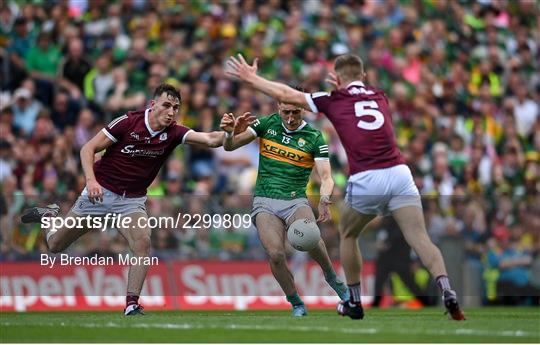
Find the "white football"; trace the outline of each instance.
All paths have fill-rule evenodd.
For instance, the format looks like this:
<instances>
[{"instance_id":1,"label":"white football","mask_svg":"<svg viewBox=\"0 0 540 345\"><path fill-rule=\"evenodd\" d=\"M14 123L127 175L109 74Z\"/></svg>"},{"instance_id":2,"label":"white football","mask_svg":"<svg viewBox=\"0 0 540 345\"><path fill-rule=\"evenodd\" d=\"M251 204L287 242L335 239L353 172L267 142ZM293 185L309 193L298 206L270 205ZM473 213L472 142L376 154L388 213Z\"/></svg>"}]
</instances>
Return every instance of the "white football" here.
<instances>
[{"instance_id":1,"label":"white football","mask_svg":"<svg viewBox=\"0 0 540 345\"><path fill-rule=\"evenodd\" d=\"M300 251L308 251L314 248L318 243L321 238L319 229L315 221L308 219L300 219L293 222L289 227L287 232L287 236L289 241L294 248Z\"/></svg>"}]
</instances>

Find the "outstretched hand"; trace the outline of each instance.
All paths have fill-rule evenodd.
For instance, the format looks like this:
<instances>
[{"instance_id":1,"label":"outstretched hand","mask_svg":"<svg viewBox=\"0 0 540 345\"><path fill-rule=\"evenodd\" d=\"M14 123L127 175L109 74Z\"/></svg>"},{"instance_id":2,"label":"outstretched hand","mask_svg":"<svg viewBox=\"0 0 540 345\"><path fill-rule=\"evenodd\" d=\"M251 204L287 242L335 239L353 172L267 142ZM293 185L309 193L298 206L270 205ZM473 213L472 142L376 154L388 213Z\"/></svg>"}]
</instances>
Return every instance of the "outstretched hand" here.
<instances>
[{"instance_id":1,"label":"outstretched hand","mask_svg":"<svg viewBox=\"0 0 540 345\"><path fill-rule=\"evenodd\" d=\"M231 133L235 130L235 121L234 114L232 113L225 113L222 117L220 124L220 129L226 132Z\"/></svg>"},{"instance_id":2,"label":"outstretched hand","mask_svg":"<svg viewBox=\"0 0 540 345\"><path fill-rule=\"evenodd\" d=\"M338 90L341 86L336 74L332 72L329 72L329 74L327 78L324 80L328 83L331 84L334 89L334 90Z\"/></svg>"},{"instance_id":3,"label":"outstretched hand","mask_svg":"<svg viewBox=\"0 0 540 345\"><path fill-rule=\"evenodd\" d=\"M228 59L226 63L227 67L225 71L226 76L233 78L237 78L241 80L246 81L250 79L251 77L256 76L257 71L258 67L258 60L259 59L255 58L252 65L249 65L241 54L237 54L238 58L232 56Z\"/></svg>"},{"instance_id":4,"label":"outstretched hand","mask_svg":"<svg viewBox=\"0 0 540 345\"><path fill-rule=\"evenodd\" d=\"M252 116L250 112L247 112L242 115L236 118L233 113L225 113L222 118L220 124L220 129L226 132L231 133L237 134L242 133L247 130L247 127L255 122L256 118L255 116Z\"/></svg>"},{"instance_id":5,"label":"outstretched hand","mask_svg":"<svg viewBox=\"0 0 540 345\"><path fill-rule=\"evenodd\" d=\"M252 116L250 112L247 112L237 118L236 119L235 123L234 134L237 134L242 133L247 130L247 127L255 122L256 118L255 116Z\"/></svg>"}]
</instances>

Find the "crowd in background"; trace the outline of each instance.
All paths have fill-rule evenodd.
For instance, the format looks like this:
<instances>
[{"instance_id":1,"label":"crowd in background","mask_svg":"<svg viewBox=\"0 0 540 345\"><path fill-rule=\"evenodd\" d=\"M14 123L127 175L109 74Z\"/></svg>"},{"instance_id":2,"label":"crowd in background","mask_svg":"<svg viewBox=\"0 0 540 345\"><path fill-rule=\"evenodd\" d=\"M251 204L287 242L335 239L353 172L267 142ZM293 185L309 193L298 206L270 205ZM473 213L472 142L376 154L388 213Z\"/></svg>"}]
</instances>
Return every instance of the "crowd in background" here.
<instances>
[{"instance_id":1,"label":"crowd in background","mask_svg":"<svg viewBox=\"0 0 540 345\"><path fill-rule=\"evenodd\" d=\"M146 107L154 88L163 81L177 86L182 96L179 122L201 131L217 130L223 112L263 114L276 112L276 101L224 77L226 57L242 52L249 62L258 56L260 75L303 87L309 92L331 89L325 80L336 56L348 52L360 55L365 63L367 83L383 89L389 98L397 141L424 196L425 215L429 234L436 244L448 237L463 239L467 261L489 269L498 269L500 280L519 287L536 283L528 271L540 249L540 90L539 57L540 28L539 3L533 0L453 1L439 0L387 1L279 1L57 0L5 0L0 4L0 155L1 207L0 260L33 259L46 250L38 226L21 225L18 215L25 207L57 201L66 213L85 184L79 160L79 148L111 120L129 110ZM155 216L181 213L249 213L258 160L258 144L254 142L233 152L195 147L179 147L149 190L149 214ZM153 254L166 258L263 259L265 255L253 229L207 229L200 231L185 229L153 231ZM322 114L305 113L306 120L324 132L330 148L335 185L334 199L339 201L347 177L346 155L332 126ZM124 252L127 244L112 230L82 238L71 250L82 255ZM321 226L331 256L338 259L337 209L333 221ZM310 194L318 194L318 178L315 173L308 188Z\"/></svg>"}]
</instances>

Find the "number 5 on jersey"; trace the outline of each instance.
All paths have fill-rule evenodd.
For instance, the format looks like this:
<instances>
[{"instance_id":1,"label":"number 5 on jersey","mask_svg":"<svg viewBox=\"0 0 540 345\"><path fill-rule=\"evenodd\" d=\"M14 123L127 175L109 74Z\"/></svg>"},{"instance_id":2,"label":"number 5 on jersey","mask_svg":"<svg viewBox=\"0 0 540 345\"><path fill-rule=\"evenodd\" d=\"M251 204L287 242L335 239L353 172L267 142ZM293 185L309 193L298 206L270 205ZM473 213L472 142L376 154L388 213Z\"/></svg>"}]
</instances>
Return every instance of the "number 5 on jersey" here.
<instances>
[{"instance_id":1,"label":"number 5 on jersey","mask_svg":"<svg viewBox=\"0 0 540 345\"><path fill-rule=\"evenodd\" d=\"M371 122L360 120L357 125L359 128L367 130L374 130L378 129L383 126L385 120L383 115L378 109L379 107L376 101L372 100L368 101L360 101L355 103L355 116L361 118L365 116L371 116L375 118L375 120Z\"/></svg>"}]
</instances>

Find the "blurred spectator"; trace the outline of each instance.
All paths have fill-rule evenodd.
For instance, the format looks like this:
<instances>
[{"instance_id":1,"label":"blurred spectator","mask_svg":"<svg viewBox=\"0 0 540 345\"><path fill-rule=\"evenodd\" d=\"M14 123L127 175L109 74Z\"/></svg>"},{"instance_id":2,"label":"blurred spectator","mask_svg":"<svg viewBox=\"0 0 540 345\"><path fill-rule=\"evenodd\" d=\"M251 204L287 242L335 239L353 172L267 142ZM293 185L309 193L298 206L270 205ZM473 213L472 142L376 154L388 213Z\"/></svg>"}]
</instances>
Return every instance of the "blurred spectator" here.
<instances>
[{"instance_id":1,"label":"blurred spectator","mask_svg":"<svg viewBox=\"0 0 540 345\"><path fill-rule=\"evenodd\" d=\"M506 305L514 305L520 303L527 303L537 305L540 303L540 290L530 284L529 274L531 273L529 269L532 263L532 255L519 247L517 241L507 229L499 228L496 232L495 243L492 244L488 256L488 262L491 267L498 268L500 273L497 283L497 293L500 298L502 303Z\"/></svg>"},{"instance_id":2,"label":"blurred spectator","mask_svg":"<svg viewBox=\"0 0 540 345\"><path fill-rule=\"evenodd\" d=\"M8 52L10 53L11 62L15 65L14 67L18 70L25 70L25 60L28 52L35 42L35 37L29 32L28 28L28 24L25 18L20 17L15 20L11 39L11 43L8 48Z\"/></svg>"},{"instance_id":3,"label":"blurred spectator","mask_svg":"<svg viewBox=\"0 0 540 345\"><path fill-rule=\"evenodd\" d=\"M36 45L31 47L28 51L25 58L27 71L31 77L35 79L37 84L36 97L46 104L50 104L52 97L52 91L54 83L56 80L57 72L62 56L60 51L53 43L49 34L45 32L41 32L36 39Z\"/></svg>"},{"instance_id":4,"label":"blurred spectator","mask_svg":"<svg viewBox=\"0 0 540 345\"><path fill-rule=\"evenodd\" d=\"M69 93L64 92L58 92L54 97L52 107L51 118L56 128L63 132L66 126L74 126L77 120L78 111L79 106L74 102L70 99Z\"/></svg>"},{"instance_id":5,"label":"blurred spectator","mask_svg":"<svg viewBox=\"0 0 540 345\"><path fill-rule=\"evenodd\" d=\"M362 56L366 69L366 81L387 92L397 141L423 195L427 229L434 242L444 244L447 238L463 239L465 259L478 265L491 256L504 263L499 254L512 249L524 257L537 257L540 250L540 119L538 107L540 100L538 1L302 1L241 2L239 6L226 2L212 2L211 6L189 1L178 5L164 1L82 1L56 2L44 7L30 2L7 0L0 5L0 187L3 191L0 254L3 259L33 259L44 247L38 232L17 223L17 211L25 205L42 204L51 199L68 204L84 187L85 181L79 162L79 149L110 120L130 110L147 106L152 87L163 80L178 86L182 95L179 122L202 131L217 130L222 113L249 111L258 116L275 112L275 102L224 77L225 58L241 51L251 60L258 56L260 72L289 84L300 84L310 92L331 89L325 80L336 56L348 51ZM259 151L256 142L233 152L187 147L178 149L152 185L147 209L154 216L174 214L179 210L192 214L231 212L248 213ZM265 257L256 236L227 229L171 229L155 235L154 250L165 258L253 259ZM333 172L336 182L335 197L343 196L348 166L337 132L322 115L306 113L306 120L323 131L329 144ZM88 237L72 250L83 255L100 249L110 254L127 250L125 244L114 231L107 237ZM337 259L339 241L336 235L337 221L323 225L329 252ZM501 228L510 229L517 240L502 249L496 239ZM494 271L509 269L502 264ZM527 272L524 265L515 269Z\"/></svg>"},{"instance_id":6,"label":"blurred spectator","mask_svg":"<svg viewBox=\"0 0 540 345\"><path fill-rule=\"evenodd\" d=\"M0 140L0 182L3 183L8 178L13 177L13 170L17 161L13 158L11 143L3 138Z\"/></svg>"},{"instance_id":7,"label":"blurred spectator","mask_svg":"<svg viewBox=\"0 0 540 345\"><path fill-rule=\"evenodd\" d=\"M42 107L39 101L34 99L31 92L26 88L18 88L13 95L14 103L12 109L14 116L14 128L17 130L21 130L21 135L29 136L32 132L34 128L37 117Z\"/></svg>"},{"instance_id":8,"label":"blurred spectator","mask_svg":"<svg viewBox=\"0 0 540 345\"><path fill-rule=\"evenodd\" d=\"M486 251L486 242L488 238L488 235L486 231L485 216L480 205L475 203L469 203L465 211L463 226L461 233L465 241L466 259L477 267L481 267L482 263L482 259Z\"/></svg>"},{"instance_id":9,"label":"blurred spectator","mask_svg":"<svg viewBox=\"0 0 540 345\"><path fill-rule=\"evenodd\" d=\"M431 304L430 298L428 297L426 292L419 287L414 279L412 268L411 250L397 224L391 217L386 217L383 221L378 232L376 245L377 249L377 257L375 263L376 270L375 275L375 280L374 301L372 305L378 307L382 301L383 289L387 281L389 281L392 273L397 274L401 280L410 291L422 304L427 305Z\"/></svg>"},{"instance_id":10,"label":"blurred spectator","mask_svg":"<svg viewBox=\"0 0 540 345\"><path fill-rule=\"evenodd\" d=\"M515 91L516 98L513 105L514 109L514 115L517 127L517 131L523 138L527 138L532 133L533 127L537 120L539 114L538 99L536 102L528 97L528 93L526 85L519 85Z\"/></svg>"},{"instance_id":11,"label":"blurred spectator","mask_svg":"<svg viewBox=\"0 0 540 345\"><path fill-rule=\"evenodd\" d=\"M102 52L95 62L95 67L87 73L84 79L84 94L88 101L94 102L101 108L105 103L108 92L114 87L114 81L111 66L111 62L110 53L106 52Z\"/></svg>"},{"instance_id":12,"label":"blurred spectator","mask_svg":"<svg viewBox=\"0 0 540 345\"><path fill-rule=\"evenodd\" d=\"M76 142L75 143L76 147L75 148L79 150L82 146L92 138L95 134L93 130L94 122L95 121L94 116L91 110L87 108L82 108L79 113L77 122L75 126L75 138Z\"/></svg>"},{"instance_id":13,"label":"blurred spectator","mask_svg":"<svg viewBox=\"0 0 540 345\"><path fill-rule=\"evenodd\" d=\"M80 99L84 86L84 78L90 70L92 66L91 64L84 55L84 48L82 40L78 38L74 38L67 44L67 55L62 60L60 69L61 75L60 84L68 91L72 98L76 99Z\"/></svg>"}]
</instances>

